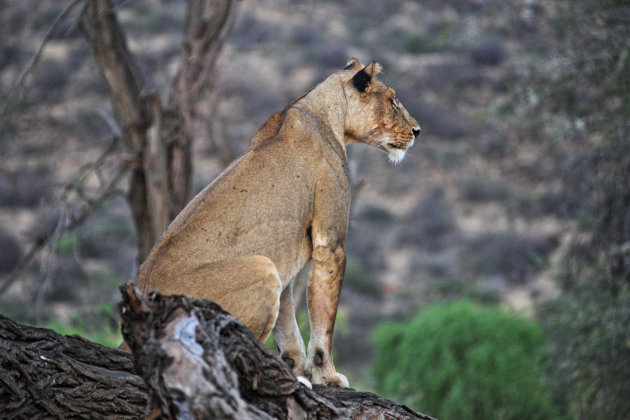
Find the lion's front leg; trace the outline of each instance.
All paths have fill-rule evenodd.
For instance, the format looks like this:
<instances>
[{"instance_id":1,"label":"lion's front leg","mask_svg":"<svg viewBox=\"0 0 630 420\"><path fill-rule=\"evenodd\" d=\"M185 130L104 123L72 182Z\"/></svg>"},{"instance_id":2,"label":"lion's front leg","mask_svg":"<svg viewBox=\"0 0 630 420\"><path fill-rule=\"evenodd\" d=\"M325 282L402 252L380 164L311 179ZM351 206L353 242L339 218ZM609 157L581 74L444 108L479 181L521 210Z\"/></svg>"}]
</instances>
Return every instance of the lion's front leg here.
<instances>
[{"instance_id":1,"label":"lion's front leg","mask_svg":"<svg viewBox=\"0 0 630 420\"><path fill-rule=\"evenodd\" d=\"M308 308L311 334L308 349L306 372L313 384L336 384L341 387L345 387L349 385L346 377L335 370L332 358L332 344L334 327L342 281L345 269L345 253L342 246L337 246L333 248L326 246L315 246L312 257L313 261L308 284Z\"/></svg>"}]
</instances>

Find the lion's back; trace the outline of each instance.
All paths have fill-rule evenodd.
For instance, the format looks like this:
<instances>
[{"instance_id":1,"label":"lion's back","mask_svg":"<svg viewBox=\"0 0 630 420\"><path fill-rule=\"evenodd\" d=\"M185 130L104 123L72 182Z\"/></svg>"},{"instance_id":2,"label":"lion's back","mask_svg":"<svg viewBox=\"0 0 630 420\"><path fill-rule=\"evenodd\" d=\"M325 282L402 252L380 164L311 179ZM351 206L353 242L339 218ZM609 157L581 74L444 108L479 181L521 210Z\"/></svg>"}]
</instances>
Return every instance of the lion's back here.
<instances>
[{"instance_id":1,"label":"lion's back","mask_svg":"<svg viewBox=\"0 0 630 420\"><path fill-rule=\"evenodd\" d=\"M285 150L279 151L282 146L269 144L262 149L248 152L194 198L170 225L140 269L138 285L147 290L155 283L154 279L191 273L201 265L232 258L253 255L265 255L275 262L280 273L291 269L291 261L304 245L302 242L313 212L313 182L309 168L301 165L301 160Z\"/></svg>"}]
</instances>

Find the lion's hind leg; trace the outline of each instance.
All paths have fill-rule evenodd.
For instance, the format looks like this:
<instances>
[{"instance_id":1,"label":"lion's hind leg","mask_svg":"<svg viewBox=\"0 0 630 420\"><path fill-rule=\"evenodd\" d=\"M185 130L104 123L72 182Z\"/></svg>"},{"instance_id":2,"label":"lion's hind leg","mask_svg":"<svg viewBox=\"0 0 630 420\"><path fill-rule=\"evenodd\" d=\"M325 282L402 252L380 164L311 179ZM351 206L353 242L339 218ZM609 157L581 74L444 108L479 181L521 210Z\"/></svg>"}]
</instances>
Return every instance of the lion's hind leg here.
<instances>
[{"instance_id":1,"label":"lion's hind leg","mask_svg":"<svg viewBox=\"0 0 630 420\"><path fill-rule=\"evenodd\" d=\"M281 352L281 357L292 369L295 375L299 378L301 377L305 379L305 371L304 369L306 361L305 346L298 327L296 319L291 286L287 285L283 291L280 300L280 308L278 318L274 327L273 332L276 343Z\"/></svg>"},{"instance_id":2,"label":"lion's hind leg","mask_svg":"<svg viewBox=\"0 0 630 420\"><path fill-rule=\"evenodd\" d=\"M256 255L255 256L241 257L202 265L196 268L193 273L180 277L180 281L173 282L167 290L161 290L166 294L182 293L196 297L214 301L246 325L262 343L270 334L278 316L282 284L277 270L273 262L268 257Z\"/></svg>"}]
</instances>

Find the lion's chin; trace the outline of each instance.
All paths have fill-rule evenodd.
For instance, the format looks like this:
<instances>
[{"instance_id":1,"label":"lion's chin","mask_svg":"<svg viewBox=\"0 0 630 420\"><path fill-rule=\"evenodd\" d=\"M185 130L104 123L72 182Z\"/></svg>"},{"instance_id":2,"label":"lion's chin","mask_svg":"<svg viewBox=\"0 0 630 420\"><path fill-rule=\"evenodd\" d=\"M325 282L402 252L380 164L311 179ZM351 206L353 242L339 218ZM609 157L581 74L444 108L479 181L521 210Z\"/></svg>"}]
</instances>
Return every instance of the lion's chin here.
<instances>
[{"instance_id":1,"label":"lion's chin","mask_svg":"<svg viewBox=\"0 0 630 420\"><path fill-rule=\"evenodd\" d=\"M397 164L401 162L403 160L406 153L407 149L393 148L388 148L387 152L390 162Z\"/></svg>"},{"instance_id":2,"label":"lion's chin","mask_svg":"<svg viewBox=\"0 0 630 420\"><path fill-rule=\"evenodd\" d=\"M390 162L397 164L401 162L404 158L407 151L410 148L414 145L415 139L411 139L411 141L404 147L399 146L399 143L395 142L391 143L385 143L383 149L387 152Z\"/></svg>"}]
</instances>

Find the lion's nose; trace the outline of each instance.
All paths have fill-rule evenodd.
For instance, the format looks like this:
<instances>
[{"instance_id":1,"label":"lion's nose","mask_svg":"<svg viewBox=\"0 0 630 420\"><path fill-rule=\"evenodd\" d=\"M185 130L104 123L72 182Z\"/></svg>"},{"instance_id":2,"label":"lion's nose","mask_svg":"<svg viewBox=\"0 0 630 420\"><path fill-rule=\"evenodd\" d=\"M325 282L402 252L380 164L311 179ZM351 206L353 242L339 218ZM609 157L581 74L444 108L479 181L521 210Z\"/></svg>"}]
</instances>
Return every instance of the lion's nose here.
<instances>
[{"instance_id":1,"label":"lion's nose","mask_svg":"<svg viewBox=\"0 0 630 420\"><path fill-rule=\"evenodd\" d=\"M413 128L412 130L413 136L417 138L417 137L420 133L421 130L419 126L417 128Z\"/></svg>"}]
</instances>

